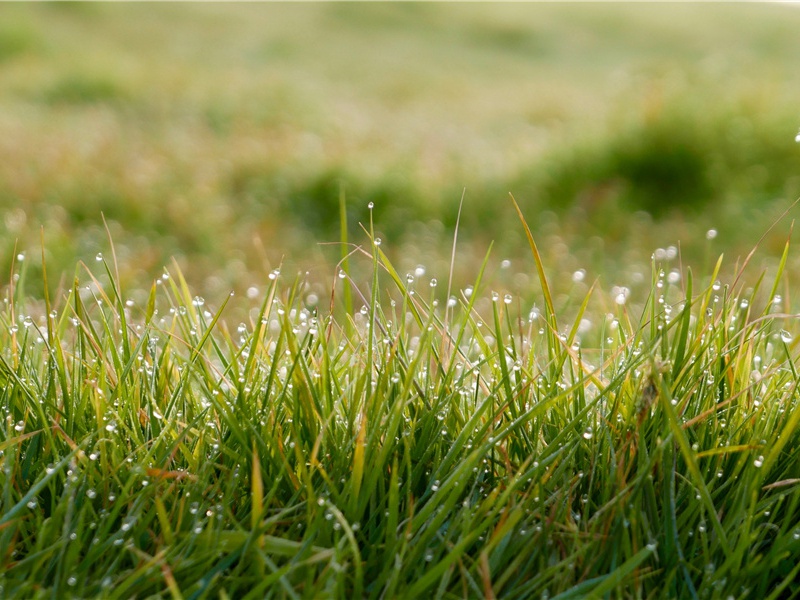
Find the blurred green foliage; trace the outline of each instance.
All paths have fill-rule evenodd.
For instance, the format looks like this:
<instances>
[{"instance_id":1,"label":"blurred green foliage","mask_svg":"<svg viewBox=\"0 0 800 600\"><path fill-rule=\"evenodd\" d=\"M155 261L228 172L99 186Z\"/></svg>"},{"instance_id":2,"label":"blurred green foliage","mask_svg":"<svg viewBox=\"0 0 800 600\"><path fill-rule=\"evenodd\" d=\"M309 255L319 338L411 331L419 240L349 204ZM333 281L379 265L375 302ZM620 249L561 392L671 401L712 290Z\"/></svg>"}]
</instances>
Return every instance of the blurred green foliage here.
<instances>
[{"instance_id":1,"label":"blurred green foliage","mask_svg":"<svg viewBox=\"0 0 800 600\"><path fill-rule=\"evenodd\" d=\"M791 7L771 5L461 5L429 4L129 5L3 5L0 35L0 208L5 214L5 270L14 246L36 257L43 230L52 272L70 271L76 259L88 260L107 247L101 213L110 224L120 254L130 259L120 278L141 284L174 255L190 277L239 288L278 265L324 270L341 252L322 244L339 240L339 194L346 196L351 241L364 243L361 227L371 218L404 269L449 253L461 195L466 191L459 235L466 257L481 256L492 240L503 257L524 257L525 247L507 193L513 192L554 261L610 273L622 272L633 254L647 259L655 246L680 243L685 260L707 259L706 228L717 228L729 252L745 253L771 221L800 193L796 100L800 87L794 58L800 54L800 13ZM632 222L642 232L632 237Z\"/></svg>"},{"instance_id":2,"label":"blurred green foliage","mask_svg":"<svg viewBox=\"0 0 800 600\"><path fill-rule=\"evenodd\" d=\"M760 115L742 110L711 113L705 111L668 109L615 127L603 136L590 142L578 141L547 157L543 165L534 165L516 185L540 197L546 205L564 208L579 203L591 212L603 210L644 210L658 218L673 216L695 217L699 213L710 211L722 219L733 206L749 203L763 205L776 198L792 199L800 193L800 150L788 134L794 126L793 117L782 107L776 107L774 114Z\"/></svg>"},{"instance_id":3,"label":"blurred green foliage","mask_svg":"<svg viewBox=\"0 0 800 600\"><path fill-rule=\"evenodd\" d=\"M45 102L52 104L74 104L78 105L105 102L123 101L127 96L123 88L111 78L96 75L76 74L65 75L43 91L42 97Z\"/></svg>"},{"instance_id":4,"label":"blurred green foliage","mask_svg":"<svg viewBox=\"0 0 800 600\"><path fill-rule=\"evenodd\" d=\"M0 63L10 60L35 51L40 47L40 41L34 30L25 23L14 23L6 22L0 24Z\"/></svg>"}]
</instances>

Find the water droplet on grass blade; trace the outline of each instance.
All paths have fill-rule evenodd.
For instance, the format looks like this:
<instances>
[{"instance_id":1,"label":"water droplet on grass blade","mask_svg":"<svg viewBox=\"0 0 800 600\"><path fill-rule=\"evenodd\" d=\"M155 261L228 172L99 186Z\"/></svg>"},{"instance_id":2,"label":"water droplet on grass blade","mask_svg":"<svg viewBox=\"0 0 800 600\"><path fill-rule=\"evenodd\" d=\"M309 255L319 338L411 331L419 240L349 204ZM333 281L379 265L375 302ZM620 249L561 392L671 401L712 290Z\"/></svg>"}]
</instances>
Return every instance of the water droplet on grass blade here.
<instances>
[{"instance_id":1,"label":"water droplet on grass blade","mask_svg":"<svg viewBox=\"0 0 800 600\"><path fill-rule=\"evenodd\" d=\"M95 257L96 261L98 262L102 262L103 258L103 257L102 253L97 253Z\"/></svg>"},{"instance_id":2,"label":"water droplet on grass blade","mask_svg":"<svg viewBox=\"0 0 800 600\"><path fill-rule=\"evenodd\" d=\"M781 338L783 342L788 344L788 343L792 342L793 338L792 334L785 330L781 330L780 335Z\"/></svg>"}]
</instances>

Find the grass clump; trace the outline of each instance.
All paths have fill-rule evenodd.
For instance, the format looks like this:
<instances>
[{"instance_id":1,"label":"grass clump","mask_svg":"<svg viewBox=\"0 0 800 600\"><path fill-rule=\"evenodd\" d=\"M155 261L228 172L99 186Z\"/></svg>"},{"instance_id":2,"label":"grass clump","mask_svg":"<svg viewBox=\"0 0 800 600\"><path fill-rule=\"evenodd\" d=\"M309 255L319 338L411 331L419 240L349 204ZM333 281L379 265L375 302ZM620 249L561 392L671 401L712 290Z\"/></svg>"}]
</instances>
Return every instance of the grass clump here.
<instances>
[{"instance_id":1,"label":"grass clump","mask_svg":"<svg viewBox=\"0 0 800 600\"><path fill-rule=\"evenodd\" d=\"M398 273L375 238L370 237L371 282L358 288L343 269L334 287L330 310L321 310L301 279L289 284L274 270L262 299L237 326L226 321L227 297L217 307L193 294L177 267L154 283L146 301L133 302L119 284L114 263L98 256L99 273L82 268L66 293L36 301L20 296L14 279L6 290L0 335L0 402L5 418L0 440L0 536L2 596L207 597L646 597L785 597L797 594L800 544L800 423L795 328L781 284L788 246L773 281L719 283L719 266L705 278L664 272L654 260L650 295L636 299L619 290L580 297L569 316L556 311L534 239L529 236L543 292L542 308L522 308L518 297L490 292L485 260L473 286L458 293L432 280L426 285ZM350 286L355 312L340 305L343 284Z\"/></svg>"}]
</instances>

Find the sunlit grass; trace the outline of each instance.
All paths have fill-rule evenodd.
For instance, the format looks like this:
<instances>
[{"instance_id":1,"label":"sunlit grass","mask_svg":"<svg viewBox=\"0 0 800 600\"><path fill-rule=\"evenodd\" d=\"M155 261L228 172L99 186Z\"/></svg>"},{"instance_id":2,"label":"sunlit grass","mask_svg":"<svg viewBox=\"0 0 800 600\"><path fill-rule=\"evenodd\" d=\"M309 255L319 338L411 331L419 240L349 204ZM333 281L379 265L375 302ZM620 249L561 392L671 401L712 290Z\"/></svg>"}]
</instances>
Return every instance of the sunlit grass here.
<instances>
[{"instance_id":1,"label":"sunlit grass","mask_svg":"<svg viewBox=\"0 0 800 600\"><path fill-rule=\"evenodd\" d=\"M568 315L557 310L534 239L530 238L543 295L537 307L523 306L519 296L494 291L486 260L469 288L448 290L448 283L399 273L384 253L385 244L369 236L367 246L348 259L373 272L368 280L350 279L350 268L333 278L331 313L326 299L311 298L305 281L275 272L238 326L224 318L231 298L200 298L174 266L137 302L119 285L113 253L99 255L61 296L34 300L18 294L17 278L6 288L0 333L0 404L6 419L0 436L2 587L3 597L86 596L125 597L455 597L785 597L796 594L800 545L800 411L798 393L796 318L782 286L789 244L773 277L723 277L718 267L701 274L670 269L653 257L649 292L638 297L597 285L574 299ZM350 286L355 311L343 314L344 286Z\"/></svg>"}]
</instances>

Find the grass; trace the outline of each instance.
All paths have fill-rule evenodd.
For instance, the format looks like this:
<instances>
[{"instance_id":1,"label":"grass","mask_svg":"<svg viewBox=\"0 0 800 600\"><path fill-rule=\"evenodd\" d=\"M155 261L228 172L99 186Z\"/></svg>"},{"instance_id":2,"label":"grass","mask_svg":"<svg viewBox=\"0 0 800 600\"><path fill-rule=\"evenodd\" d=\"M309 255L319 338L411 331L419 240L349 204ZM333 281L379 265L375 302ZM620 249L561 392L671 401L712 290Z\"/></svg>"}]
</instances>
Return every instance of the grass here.
<instances>
[{"instance_id":1,"label":"grass","mask_svg":"<svg viewBox=\"0 0 800 600\"><path fill-rule=\"evenodd\" d=\"M212 296L234 288L241 294L277 266L327 275L338 260L337 250L317 244L339 239L337 211L340 189L346 191L351 226L367 220L367 202L374 202L376 221L391 257L403 271L414 270L420 256L446 256L462 189L467 190L460 232L462 247L478 260L492 240L499 256L519 263L524 256L524 240L505 204L510 190L528 215L548 263L617 276L651 251L681 241L683 258L695 264L706 257L705 231L717 228L729 254L747 253L754 231L763 231L786 203L799 194L796 101L800 88L793 57L800 53L800 11L780 5L588 5L446 5L214 4L143 7L52 3L4 5L0 43L0 140L0 197L7 235L0 240L0 271L9 273L15 245L28 256L31 287L41 284L40 233L45 228L47 262L54 273L70 272L77 261L91 262L106 243L100 213L109 221L120 256L120 283L132 289L145 286L175 256L187 278ZM568 245L569 255L548 257L552 234ZM471 257L454 276L462 287L473 278ZM632 211L642 239L630 242ZM765 243L779 253L782 239L776 236Z\"/></svg>"},{"instance_id":2,"label":"grass","mask_svg":"<svg viewBox=\"0 0 800 600\"><path fill-rule=\"evenodd\" d=\"M137 303L118 282L114 253L80 268L68 290L36 301L19 292L26 275L24 260L6 291L0 336L0 404L6 417L0 441L2 475L0 530L3 597L395 597L692 597L783 598L797 595L800 545L800 409L798 405L797 330L785 273L789 243L772 276L744 277L751 255L729 281L720 282L720 265L700 276L652 258L649 290L643 295L593 286L564 310L557 308L535 239L529 238L542 293L539 308L522 303L521 296L493 292L489 254L469 289L449 290L449 284L398 273L372 232L324 297L313 297L304 278L291 281L277 271L238 327L224 319L231 297L209 302L194 294L177 266L154 282L147 298ZM372 274L364 285L349 276L359 262ZM342 306L348 285L356 308Z\"/></svg>"},{"instance_id":3,"label":"grass","mask_svg":"<svg viewBox=\"0 0 800 600\"><path fill-rule=\"evenodd\" d=\"M784 226L769 227L800 192L796 114L799 11L779 5L609 5L283 4L121 5L56 3L3 5L0 32L0 269L8 275L0 317L0 597L83 597L260 598L265 597L784 598L800 596L800 425L796 283L800 262Z\"/></svg>"}]
</instances>

